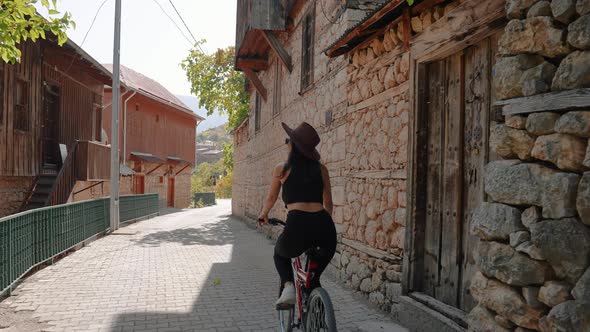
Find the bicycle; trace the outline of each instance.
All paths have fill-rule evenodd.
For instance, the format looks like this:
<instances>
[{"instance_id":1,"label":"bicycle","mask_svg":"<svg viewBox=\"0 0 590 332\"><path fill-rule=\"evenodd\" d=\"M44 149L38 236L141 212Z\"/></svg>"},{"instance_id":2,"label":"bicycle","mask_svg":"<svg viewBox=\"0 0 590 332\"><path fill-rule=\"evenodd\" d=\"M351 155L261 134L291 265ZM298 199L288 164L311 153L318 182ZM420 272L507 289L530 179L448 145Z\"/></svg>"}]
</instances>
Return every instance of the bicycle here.
<instances>
[{"instance_id":1,"label":"bicycle","mask_svg":"<svg viewBox=\"0 0 590 332\"><path fill-rule=\"evenodd\" d=\"M311 290L311 281L315 274L314 270L318 267L313 258L322 255L322 249L318 247L308 249L303 255L292 259L292 266L295 273L296 305L277 306L280 332L290 332L295 328L308 332L337 332L335 316L331 300L326 290L320 287ZM285 222L275 218L269 218L269 224L274 225L281 225L285 226ZM283 287L281 282L279 289L279 296L282 294ZM305 260L305 264L302 263L302 256ZM294 316L297 312L297 318Z\"/></svg>"}]
</instances>

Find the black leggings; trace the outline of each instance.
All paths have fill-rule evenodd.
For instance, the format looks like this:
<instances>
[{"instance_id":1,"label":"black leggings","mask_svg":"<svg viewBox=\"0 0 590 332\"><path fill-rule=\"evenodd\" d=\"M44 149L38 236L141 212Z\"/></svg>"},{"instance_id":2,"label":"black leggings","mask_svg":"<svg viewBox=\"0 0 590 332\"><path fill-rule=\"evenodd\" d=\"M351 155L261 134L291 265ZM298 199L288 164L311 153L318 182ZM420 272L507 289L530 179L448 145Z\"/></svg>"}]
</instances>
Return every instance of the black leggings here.
<instances>
[{"instance_id":1,"label":"black leggings","mask_svg":"<svg viewBox=\"0 0 590 332\"><path fill-rule=\"evenodd\" d=\"M293 210L288 213L286 225L276 244L274 254L274 261L277 270L283 283L288 281L293 282L294 278L291 262L291 258L295 258L303 253L308 249L314 247L320 247L322 254L314 259L318 266L311 287L312 289L320 286L320 276L331 260L335 253L337 240L336 235L336 230L332 218L326 211L314 212L308 212Z\"/></svg>"}]
</instances>

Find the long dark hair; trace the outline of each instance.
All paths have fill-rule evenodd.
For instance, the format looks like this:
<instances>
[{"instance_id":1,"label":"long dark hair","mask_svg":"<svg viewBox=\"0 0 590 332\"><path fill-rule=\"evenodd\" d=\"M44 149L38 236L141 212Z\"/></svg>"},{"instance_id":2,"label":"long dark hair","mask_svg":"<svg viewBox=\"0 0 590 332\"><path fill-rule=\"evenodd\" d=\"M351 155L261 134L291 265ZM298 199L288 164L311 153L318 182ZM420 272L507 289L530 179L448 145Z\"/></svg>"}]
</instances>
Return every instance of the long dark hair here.
<instances>
[{"instance_id":1,"label":"long dark hair","mask_svg":"<svg viewBox=\"0 0 590 332\"><path fill-rule=\"evenodd\" d=\"M284 177L287 172L297 165L298 166L300 165L304 167L304 181L307 182L306 180L310 179L310 167L306 167L309 165L315 166L319 166L319 162L315 160L311 159L306 156L293 144L291 144L291 150L289 154L286 162L281 173L281 177Z\"/></svg>"}]
</instances>

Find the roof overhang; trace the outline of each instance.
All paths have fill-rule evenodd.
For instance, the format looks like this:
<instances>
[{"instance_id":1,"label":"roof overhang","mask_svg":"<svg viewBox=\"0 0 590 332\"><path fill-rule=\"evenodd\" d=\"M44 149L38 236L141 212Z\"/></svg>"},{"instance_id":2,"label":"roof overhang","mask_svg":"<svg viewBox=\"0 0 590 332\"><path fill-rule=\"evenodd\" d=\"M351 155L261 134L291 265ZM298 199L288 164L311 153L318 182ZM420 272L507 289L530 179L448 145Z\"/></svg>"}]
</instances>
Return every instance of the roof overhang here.
<instances>
[{"instance_id":1,"label":"roof overhang","mask_svg":"<svg viewBox=\"0 0 590 332\"><path fill-rule=\"evenodd\" d=\"M167 156L167 162L170 164L175 165L186 164L191 165L194 164L190 162L182 159L180 157L172 156Z\"/></svg>"},{"instance_id":2,"label":"roof overhang","mask_svg":"<svg viewBox=\"0 0 590 332\"><path fill-rule=\"evenodd\" d=\"M131 176L135 174L137 173L131 169L131 168L124 164L120 164L120 175L123 176Z\"/></svg>"},{"instance_id":3,"label":"roof overhang","mask_svg":"<svg viewBox=\"0 0 590 332\"><path fill-rule=\"evenodd\" d=\"M323 52L329 57L336 57L348 53L363 44L366 40L372 36L384 33L392 24L401 20L405 12L408 16L418 14L434 5L442 3L449 0L425 0L417 1L413 6L409 6L406 0L392 0L385 3L379 8L371 14L349 29L337 40Z\"/></svg>"},{"instance_id":4,"label":"roof overhang","mask_svg":"<svg viewBox=\"0 0 590 332\"><path fill-rule=\"evenodd\" d=\"M157 96L142 89L138 89L131 87L121 85L127 91L131 91L150 99L173 108L181 112L186 115L190 116L200 122L206 119L195 113L191 110L161 98ZM112 87L105 87L105 91L112 91Z\"/></svg>"},{"instance_id":5,"label":"roof overhang","mask_svg":"<svg viewBox=\"0 0 590 332\"><path fill-rule=\"evenodd\" d=\"M101 82L107 84L112 84L112 76L109 70L107 69L78 45L70 39L68 38L64 45L70 48L93 67L101 73L106 79L106 81Z\"/></svg>"},{"instance_id":6,"label":"roof overhang","mask_svg":"<svg viewBox=\"0 0 590 332\"><path fill-rule=\"evenodd\" d=\"M154 154L139 152L131 152L131 158L134 159L147 162L154 163L162 164L166 162L165 161L153 155Z\"/></svg>"}]
</instances>

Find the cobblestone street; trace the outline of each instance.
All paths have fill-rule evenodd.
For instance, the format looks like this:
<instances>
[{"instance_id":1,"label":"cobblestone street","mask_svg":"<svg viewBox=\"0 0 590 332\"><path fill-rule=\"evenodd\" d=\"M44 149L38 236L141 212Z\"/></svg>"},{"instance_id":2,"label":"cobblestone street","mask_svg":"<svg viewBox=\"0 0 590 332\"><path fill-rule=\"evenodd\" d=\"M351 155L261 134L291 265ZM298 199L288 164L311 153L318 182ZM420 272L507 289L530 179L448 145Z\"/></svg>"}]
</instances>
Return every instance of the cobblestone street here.
<instances>
[{"instance_id":1,"label":"cobblestone street","mask_svg":"<svg viewBox=\"0 0 590 332\"><path fill-rule=\"evenodd\" d=\"M220 201L218 206L194 210L177 211L122 228L117 234L102 238L27 278L15 291L12 296L0 303L0 331L177 331L276 331L276 313L273 308L277 281L272 261L272 243L261 234L249 228L241 222L230 217L230 201ZM324 282L334 302L339 331L405 331L380 313L369 307L360 299L326 276Z\"/></svg>"}]
</instances>

